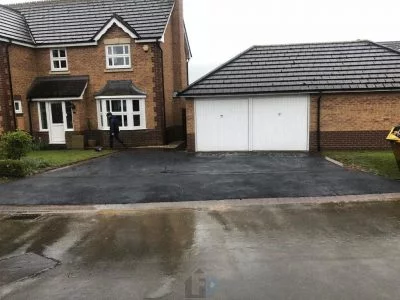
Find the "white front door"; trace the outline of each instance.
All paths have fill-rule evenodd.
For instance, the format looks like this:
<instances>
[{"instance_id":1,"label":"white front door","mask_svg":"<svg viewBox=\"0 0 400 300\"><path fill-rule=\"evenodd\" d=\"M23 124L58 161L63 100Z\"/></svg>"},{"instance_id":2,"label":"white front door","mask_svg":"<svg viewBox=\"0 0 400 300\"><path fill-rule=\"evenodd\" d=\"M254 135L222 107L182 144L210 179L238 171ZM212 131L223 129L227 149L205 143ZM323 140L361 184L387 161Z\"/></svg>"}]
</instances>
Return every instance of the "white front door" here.
<instances>
[{"instance_id":1,"label":"white front door","mask_svg":"<svg viewBox=\"0 0 400 300\"><path fill-rule=\"evenodd\" d=\"M49 102L47 108L48 113L49 117L49 138L50 144L65 144L65 132L66 126L64 125L65 107L64 102Z\"/></svg>"}]
</instances>

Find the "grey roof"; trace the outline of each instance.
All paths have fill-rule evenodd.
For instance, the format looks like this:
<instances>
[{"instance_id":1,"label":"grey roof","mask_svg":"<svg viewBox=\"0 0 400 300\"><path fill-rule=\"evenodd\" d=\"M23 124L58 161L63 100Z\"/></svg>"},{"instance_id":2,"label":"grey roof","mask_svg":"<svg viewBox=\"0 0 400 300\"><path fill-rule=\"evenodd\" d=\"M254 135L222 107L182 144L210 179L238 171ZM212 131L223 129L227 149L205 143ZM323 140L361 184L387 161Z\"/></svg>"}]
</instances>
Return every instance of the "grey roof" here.
<instances>
[{"instance_id":1,"label":"grey roof","mask_svg":"<svg viewBox=\"0 0 400 300\"><path fill-rule=\"evenodd\" d=\"M22 14L8 7L0 5L0 37L6 38L14 40L24 42L31 43L33 42L28 27Z\"/></svg>"},{"instance_id":2,"label":"grey roof","mask_svg":"<svg viewBox=\"0 0 400 300\"><path fill-rule=\"evenodd\" d=\"M28 92L28 98L32 99L37 98L45 99L52 98L79 98L84 92L88 82L89 78L88 76L50 76L46 77L37 77L32 84Z\"/></svg>"},{"instance_id":3,"label":"grey roof","mask_svg":"<svg viewBox=\"0 0 400 300\"><path fill-rule=\"evenodd\" d=\"M37 44L71 43L91 41L103 26L116 14L138 33L142 39L146 39L161 38L168 21L169 16L173 8L174 0L52 0L48 1L35 2L11 5L11 7L21 12L25 18L33 36ZM0 19L4 15L0 14Z\"/></svg>"},{"instance_id":4,"label":"grey roof","mask_svg":"<svg viewBox=\"0 0 400 300\"><path fill-rule=\"evenodd\" d=\"M391 48L395 50L400 50L400 41L388 41L386 42L379 42L379 44L383 45L383 46Z\"/></svg>"},{"instance_id":5,"label":"grey roof","mask_svg":"<svg viewBox=\"0 0 400 300\"><path fill-rule=\"evenodd\" d=\"M192 84L177 96L202 96L244 94L286 93L308 93L324 91L345 91L377 89L381 90L400 89L400 53L369 41L348 42L259 46L252 47Z\"/></svg>"},{"instance_id":6,"label":"grey roof","mask_svg":"<svg viewBox=\"0 0 400 300\"><path fill-rule=\"evenodd\" d=\"M107 84L103 87L104 88L94 95L97 97L104 96L143 96L147 94L134 85L131 80L109 80L111 81L107 81Z\"/></svg>"}]
</instances>

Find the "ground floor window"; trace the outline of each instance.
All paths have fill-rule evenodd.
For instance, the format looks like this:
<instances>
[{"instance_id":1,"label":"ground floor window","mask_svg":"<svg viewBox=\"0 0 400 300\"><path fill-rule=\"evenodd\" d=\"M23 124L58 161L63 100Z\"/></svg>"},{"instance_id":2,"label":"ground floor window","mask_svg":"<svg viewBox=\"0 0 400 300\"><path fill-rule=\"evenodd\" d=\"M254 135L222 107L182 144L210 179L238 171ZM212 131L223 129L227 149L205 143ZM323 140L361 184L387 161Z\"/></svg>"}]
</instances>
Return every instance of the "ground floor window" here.
<instances>
[{"instance_id":1,"label":"ground floor window","mask_svg":"<svg viewBox=\"0 0 400 300\"><path fill-rule=\"evenodd\" d=\"M98 125L99 129L105 130L109 130L109 121L107 117L107 113L110 112L118 118L120 125L120 129L125 130L133 130L144 129L146 128L145 111L145 98L137 99L128 99L122 98L120 99L103 99L97 100L98 121Z\"/></svg>"}]
</instances>

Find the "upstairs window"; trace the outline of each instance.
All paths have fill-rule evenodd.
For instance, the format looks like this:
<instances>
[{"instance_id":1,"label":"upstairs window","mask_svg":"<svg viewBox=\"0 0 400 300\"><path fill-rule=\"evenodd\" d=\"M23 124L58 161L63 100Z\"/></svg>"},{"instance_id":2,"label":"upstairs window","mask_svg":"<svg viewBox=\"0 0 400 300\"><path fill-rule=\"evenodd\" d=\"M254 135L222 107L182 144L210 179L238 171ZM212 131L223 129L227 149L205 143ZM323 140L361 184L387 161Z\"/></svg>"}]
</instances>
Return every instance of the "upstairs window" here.
<instances>
[{"instance_id":1,"label":"upstairs window","mask_svg":"<svg viewBox=\"0 0 400 300\"><path fill-rule=\"evenodd\" d=\"M68 71L67 52L65 48L61 49L51 49L51 70L54 71Z\"/></svg>"},{"instance_id":2,"label":"upstairs window","mask_svg":"<svg viewBox=\"0 0 400 300\"><path fill-rule=\"evenodd\" d=\"M106 46L106 61L107 69L128 68L132 67L131 66L130 49L130 45L124 44L122 45L112 45Z\"/></svg>"}]
</instances>

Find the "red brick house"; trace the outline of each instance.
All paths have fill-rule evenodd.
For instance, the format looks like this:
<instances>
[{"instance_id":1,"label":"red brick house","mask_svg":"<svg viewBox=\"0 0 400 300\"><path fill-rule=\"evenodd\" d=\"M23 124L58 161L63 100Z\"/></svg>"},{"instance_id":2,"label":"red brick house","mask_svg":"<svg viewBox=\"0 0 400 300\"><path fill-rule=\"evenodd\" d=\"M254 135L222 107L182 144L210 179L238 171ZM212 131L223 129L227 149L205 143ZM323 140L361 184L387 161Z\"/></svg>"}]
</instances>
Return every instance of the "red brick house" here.
<instances>
[{"instance_id":1,"label":"red brick house","mask_svg":"<svg viewBox=\"0 0 400 300\"><path fill-rule=\"evenodd\" d=\"M369 41L261 46L252 47L192 84L178 95L187 100L187 133L188 149L192 151L313 151L331 149L379 149L388 147L389 143L385 139L391 127L400 123L400 55L398 42L388 42L380 44Z\"/></svg>"},{"instance_id":2,"label":"red brick house","mask_svg":"<svg viewBox=\"0 0 400 300\"><path fill-rule=\"evenodd\" d=\"M183 0L73 0L50 1L0 6L0 133L15 128L24 129L46 142L58 145L69 145L73 135L84 135L86 143L88 139L93 139L100 145L108 145L108 127L106 115L109 110L121 120L121 136L129 146L160 145L172 140L184 138L185 104L183 100L174 100L174 93L186 87L188 82L188 64L191 54L183 18Z\"/></svg>"}]
</instances>

